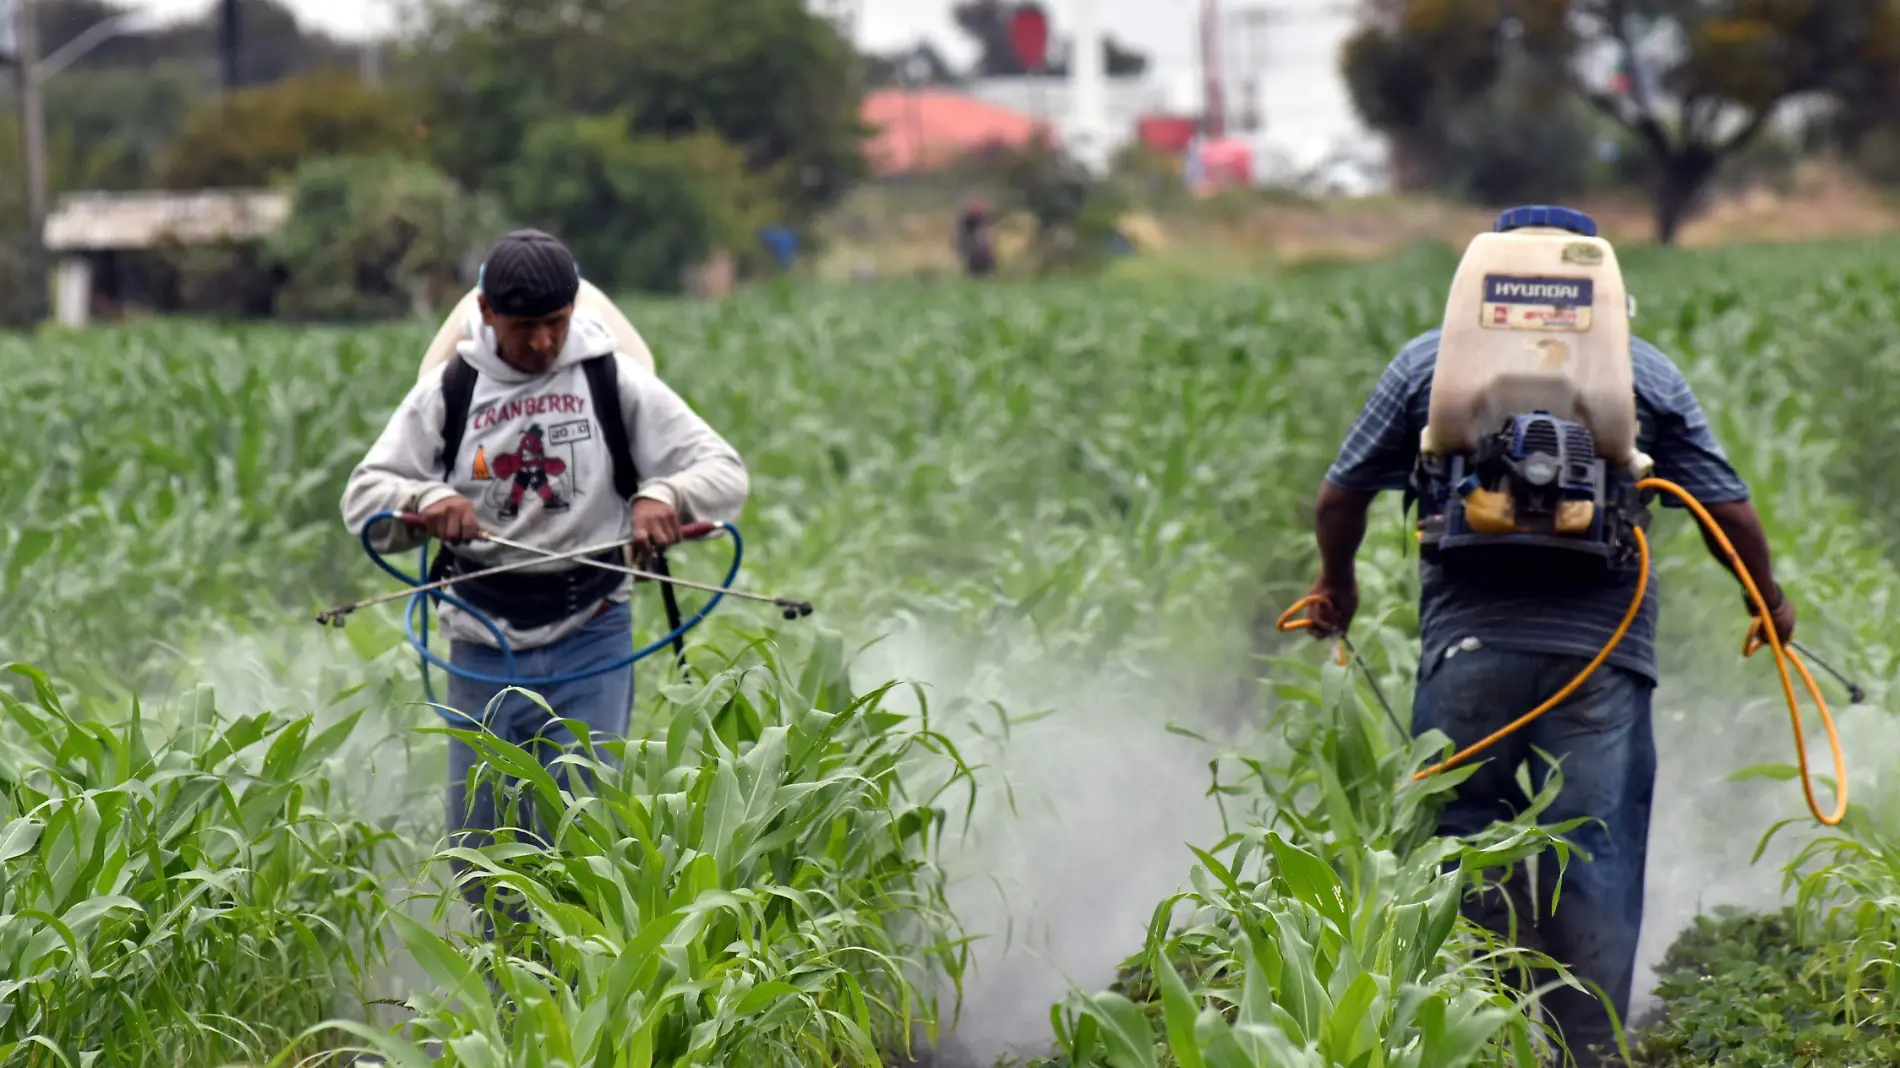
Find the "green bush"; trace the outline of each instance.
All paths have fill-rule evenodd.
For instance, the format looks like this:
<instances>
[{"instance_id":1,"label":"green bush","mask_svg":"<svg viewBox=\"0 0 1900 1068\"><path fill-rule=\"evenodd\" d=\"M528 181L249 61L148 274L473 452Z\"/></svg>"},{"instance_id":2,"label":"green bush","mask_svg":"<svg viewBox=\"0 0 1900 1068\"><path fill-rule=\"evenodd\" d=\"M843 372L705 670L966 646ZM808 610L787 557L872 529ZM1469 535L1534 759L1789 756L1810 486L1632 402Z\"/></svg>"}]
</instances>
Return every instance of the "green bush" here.
<instances>
[{"instance_id":1,"label":"green bush","mask_svg":"<svg viewBox=\"0 0 1900 1068\"><path fill-rule=\"evenodd\" d=\"M185 64L170 62L151 67L87 69L82 77L61 77L48 81L45 104L48 135L49 172L58 177L60 189L134 189L146 187L191 117L207 108L203 72Z\"/></svg>"},{"instance_id":2,"label":"green bush","mask_svg":"<svg viewBox=\"0 0 1900 1068\"><path fill-rule=\"evenodd\" d=\"M253 243L230 242L204 245L165 241L154 248L151 266L158 307L223 319L258 317L270 314L280 278L265 249Z\"/></svg>"},{"instance_id":3,"label":"green bush","mask_svg":"<svg viewBox=\"0 0 1900 1068\"><path fill-rule=\"evenodd\" d=\"M1900 186L1900 127L1884 125L1862 138L1853 147L1848 157L1860 174L1870 181L1883 187Z\"/></svg>"},{"instance_id":4,"label":"green bush","mask_svg":"<svg viewBox=\"0 0 1900 1068\"><path fill-rule=\"evenodd\" d=\"M321 71L214 98L193 110L178 136L169 143L156 164L155 183L168 190L272 185L291 176L307 160L324 156L398 154L419 158L427 146L417 104L403 94L366 87L353 72Z\"/></svg>"},{"instance_id":5,"label":"green bush","mask_svg":"<svg viewBox=\"0 0 1900 1068\"><path fill-rule=\"evenodd\" d=\"M1125 195L1114 183L1098 179L1066 153L1037 141L1018 151L999 153L997 169L1008 191L1011 207L1027 211L1037 222L1036 255L1040 270L1051 273L1092 266L1113 251L1119 237L1117 223L1126 203Z\"/></svg>"},{"instance_id":6,"label":"green bush","mask_svg":"<svg viewBox=\"0 0 1900 1068\"><path fill-rule=\"evenodd\" d=\"M1727 1068L1781 1068L1889 1064L1900 1062L1900 1031L1890 1013L1861 996L1846 996L1846 977L1825 937L1799 934L1802 918L1794 909L1766 915L1719 910L1716 917L1698 917L1670 948L1660 968L1656 993L1664 1002L1665 1019L1632 1037L1633 1062L1647 1068L1697 1068L1711 1064Z\"/></svg>"},{"instance_id":7,"label":"green bush","mask_svg":"<svg viewBox=\"0 0 1900 1068\"><path fill-rule=\"evenodd\" d=\"M1480 203L1533 202L1580 193L1590 184L1596 146L1595 127L1581 106L1565 100L1540 104L1525 100L1518 86L1500 86L1498 90L1461 112L1449 123L1446 185L1462 197Z\"/></svg>"},{"instance_id":8,"label":"green bush","mask_svg":"<svg viewBox=\"0 0 1900 1068\"><path fill-rule=\"evenodd\" d=\"M693 134L715 136L745 151L747 166L786 207L787 222L804 225L868 173L861 143L871 132L860 121L862 63L848 36L805 0L580 0L560 4L496 0L424 4L401 69L426 101L433 159L463 184L481 189L516 162L530 137L569 116L615 117L633 138L677 138ZM556 63L525 59L540 56L560 57Z\"/></svg>"},{"instance_id":9,"label":"green bush","mask_svg":"<svg viewBox=\"0 0 1900 1068\"><path fill-rule=\"evenodd\" d=\"M604 288L672 293L683 289L685 272L722 248L746 266L758 266L762 254L756 236L760 227L776 219L781 212L763 179L752 176L740 151L711 133L672 139L634 138L624 117L568 117L535 127L510 173L510 206L523 224L541 227L562 237L574 251L586 276Z\"/></svg>"},{"instance_id":10,"label":"green bush","mask_svg":"<svg viewBox=\"0 0 1900 1068\"><path fill-rule=\"evenodd\" d=\"M268 243L269 256L285 282L276 302L277 313L299 318L360 319L431 313L453 302L473 279L473 265L486 243L504 227L498 209L485 197L468 194L432 166L390 156L318 159L299 167L293 183L291 219Z\"/></svg>"},{"instance_id":11,"label":"green bush","mask_svg":"<svg viewBox=\"0 0 1900 1068\"><path fill-rule=\"evenodd\" d=\"M0 230L0 329L29 327L49 313L49 289L43 267L35 263L37 252L24 230Z\"/></svg>"}]
</instances>

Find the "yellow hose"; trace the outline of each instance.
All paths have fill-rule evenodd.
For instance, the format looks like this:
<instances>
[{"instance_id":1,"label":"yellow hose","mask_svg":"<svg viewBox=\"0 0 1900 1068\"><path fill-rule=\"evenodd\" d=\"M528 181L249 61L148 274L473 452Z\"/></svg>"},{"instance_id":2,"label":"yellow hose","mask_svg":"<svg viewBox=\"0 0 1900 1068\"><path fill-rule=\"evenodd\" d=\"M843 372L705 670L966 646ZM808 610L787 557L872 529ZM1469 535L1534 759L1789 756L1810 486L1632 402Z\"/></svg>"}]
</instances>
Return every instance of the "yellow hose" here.
<instances>
[{"instance_id":1,"label":"yellow hose","mask_svg":"<svg viewBox=\"0 0 1900 1068\"><path fill-rule=\"evenodd\" d=\"M1638 488L1665 491L1683 502L1727 556L1757 612L1744 643L1743 656L1748 658L1765 643L1773 652L1792 722L1800 773L1808 807L1817 820L1831 827L1844 818L1849 800L1845 762L1834 720L1818 685L1796 653L1784 647L1771 621L1771 612L1738 553L1703 505L1679 485L1664 479L1650 478L1637 482ZM1627 611L1612 636L1592 661L1558 692L1516 720L1482 740L1413 775L1414 782L1452 768L1516 732L1567 698L1598 669L1626 634L1640 609L1646 591L1651 553L1643 530L1634 530L1641 564L1635 593ZM1790 662L1802 678L1819 711L1830 741L1837 783L1837 801L1834 813L1824 816L1815 797L1799 707L1789 670ZM1279 630L1290 631L1313 626L1313 620L1290 618L1320 599L1310 595L1293 604L1278 620Z\"/></svg>"}]
</instances>

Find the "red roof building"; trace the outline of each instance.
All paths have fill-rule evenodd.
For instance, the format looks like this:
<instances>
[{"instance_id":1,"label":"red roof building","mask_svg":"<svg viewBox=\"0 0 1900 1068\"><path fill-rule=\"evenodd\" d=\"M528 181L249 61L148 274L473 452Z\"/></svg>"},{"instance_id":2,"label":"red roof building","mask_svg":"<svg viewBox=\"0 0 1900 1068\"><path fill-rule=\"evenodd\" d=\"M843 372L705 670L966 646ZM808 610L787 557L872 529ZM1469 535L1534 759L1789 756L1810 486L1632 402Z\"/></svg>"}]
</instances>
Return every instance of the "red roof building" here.
<instances>
[{"instance_id":1,"label":"red roof building","mask_svg":"<svg viewBox=\"0 0 1900 1068\"><path fill-rule=\"evenodd\" d=\"M944 89L882 90L867 95L860 117L875 132L865 148L872 172L880 177L939 169L974 151L993 147L1020 148L1049 133L1048 124L1016 111Z\"/></svg>"}]
</instances>

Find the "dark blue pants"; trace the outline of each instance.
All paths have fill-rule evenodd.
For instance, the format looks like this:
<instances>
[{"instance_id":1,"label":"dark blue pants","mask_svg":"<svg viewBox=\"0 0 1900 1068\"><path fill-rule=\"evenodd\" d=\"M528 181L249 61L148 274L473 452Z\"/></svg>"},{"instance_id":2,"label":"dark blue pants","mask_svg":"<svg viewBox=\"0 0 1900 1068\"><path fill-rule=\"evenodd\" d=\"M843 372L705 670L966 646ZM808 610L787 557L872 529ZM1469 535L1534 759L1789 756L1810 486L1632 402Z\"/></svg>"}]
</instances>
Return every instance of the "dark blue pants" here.
<instances>
[{"instance_id":1,"label":"dark blue pants","mask_svg":"<svg viewBox=\"0 0 1900 1068\"><path fill-rule=\"evenodd\" d=\"M1538 861L1536 904L1530 903L1523 869L1512 873L1505 887L1516 916L1519 944L1547 953L1579 978L1599 986L1625 1026L1642 917L1646 853L1656 764L1651 717L1652 683L1641 676L1605 665L1561 704L1474 759L1484 763L1459 789L1438 819L1441 835L1468 835L1514 815L1528 800L1514 778L1517 767L1528 760L1533 785L1542 788L1548 768L1534 748L1561 762L1562 790L1541 823L1589 818L1566 836L1592 859L1572 853L1556 910L1549 908L1558 873L1554 853ZM1418 686L1413 709L1413 732L1440 729L1461 748L1483 739L1555 694L1588 663L1582 658L1481 648L1459 651L1435 665ZM1564 987L1547 993L1542 1002L1581 1066L1600 1063L1586 1048L1594 1044L1614 1053L1614 1034L1599 998ZM1466 900L1466 915L1501 933L1508 918L1503 897L1494 890Z\"/></svg>"}]
</instances>

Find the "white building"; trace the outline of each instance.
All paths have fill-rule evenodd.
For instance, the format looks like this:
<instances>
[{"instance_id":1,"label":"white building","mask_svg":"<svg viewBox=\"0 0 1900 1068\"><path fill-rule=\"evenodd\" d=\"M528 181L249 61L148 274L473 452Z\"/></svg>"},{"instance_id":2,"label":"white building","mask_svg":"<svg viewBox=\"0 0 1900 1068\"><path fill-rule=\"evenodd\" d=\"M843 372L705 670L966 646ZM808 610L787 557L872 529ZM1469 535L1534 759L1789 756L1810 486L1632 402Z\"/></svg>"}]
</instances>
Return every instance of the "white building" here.
<instances>
[{"instance_id":1,"label":"white building","mask_svg":"<svg viewBox=\"0 0 1900 1068\"><path fill-rule=\"evenodd\" d=\"M1315 184L1335 192L1369 192L1385 186L1385 140L1366 126L1354 110L1340 64L1341 50L1356 26L1354 7L1332 0L1226 0L1218 5L1220 67L1226 134L1250 144L1254 151L1256 181L1265 184ZM1143 115L1200 116L1207 92L1200 63L1204 24L1195 17L1202 3L1179 0L1185 24L1193 24L1193 40L1178 42L1191 50L1162 48L1157 59L1168 56L1173 62L1156 62L1144 77L1103 79L1103 116L1111 154L1134 142ZM1076 132L1072 84L1059 79L991 78L964 87L972 96L1050 121L1065 143Z\"/></svg>"},{"instance_id":2,"label":"white building","mask_svg":"<svg viewBox=\"0 0 1900 1068\"><path fill-rule=\"evenodd\" d=\"M1349 171L1365 175L1363 190L1382 186L1386 152L1384 140L1361 121L1353 107L1341 66L1341 49L1356 27L1355 7L1332 0L1278 0L1272 3L1232 2L1222 4L1222 76L1229 132L1254 146L1256 175L1261 182L1280 183Z\"/></svg>"},{"instance_id":3,"label":"white building","mask_svg":"<svg viewBox=\"0 0 1900 1068\"><path fill-rule=\"evenodd\" d=\"M54 286L55 317L62 325L78 329L91 321L96 296L118 303L127 297L126 289L136 287L138 260L165 246L260 242L275 232L290 218L289 195L279 191L252 189L195 191L79 192L63 196L45 221L43 245L58 257Z\"/></svg>"}]
</instances>

